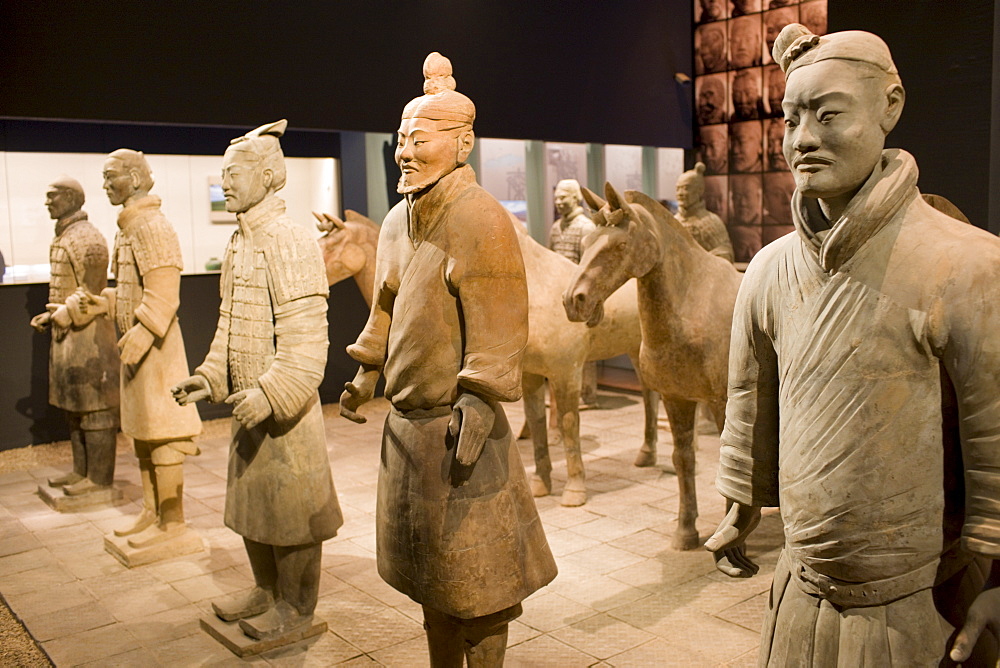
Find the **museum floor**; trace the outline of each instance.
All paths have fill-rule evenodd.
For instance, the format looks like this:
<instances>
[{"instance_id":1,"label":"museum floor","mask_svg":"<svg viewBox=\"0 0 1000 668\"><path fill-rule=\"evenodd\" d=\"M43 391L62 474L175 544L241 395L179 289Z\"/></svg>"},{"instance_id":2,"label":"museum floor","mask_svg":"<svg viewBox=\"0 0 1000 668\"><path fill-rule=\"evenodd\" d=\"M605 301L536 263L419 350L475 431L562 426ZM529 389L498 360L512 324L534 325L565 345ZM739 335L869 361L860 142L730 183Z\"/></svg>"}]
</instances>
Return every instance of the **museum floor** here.
<instances>
[{"instance_id":1,"label":"museum floor","mask_svg":"<svg viewBox=\"0 0 1000 668\"><path fill-rule=\"evenodd\" d=\"M138 473L133 456L120 451L116 477L130 503L97 511L60 514L48 508L35 493L38 483L69 465L59 466L0 474L0 593L57 666L213 666L249 663L265 666L428 666L419 606L382 582L375 569L375 496L380 430L388 404L380 399L364 409L370 421L361 427L336 416L336 406L324 406L331 464L346 522L336 538L324 543L324 575L317 612L330 628L323 636L244 661L199 629L199 617L209 612L212 598L249 586L252 582L241 539L223 526L228 420L208 423L199 444L203 453L185 463L186 507L190 525L202 535L208 547L203 553L128 570L103 549L102 536L138 510ZM761 565L761 574L749 580L731 580L715 571L711 556L701 549L684 553L671 551L668 540L676 519L677 481L669 471L670 435L661 417L659 467L641 470L631 466L642 432L642 404L636 395L601 392L601 409L581 412L581 431L591 499L582 508L561 508L557 496L536 500L560 573L554 582L525 601L523 615L511 625L506 666L754 666L761 619L781 537L778 515L768 513L751 542L750 553ZM717 434L701 433L698 454L699 529L704 540L723 516L723 503L712 485L719 451ZM553 447L557 495L566 474L560 447ZM506 405L512 424L522 424L521 405ZM521 440L521 455L530 468L531 446Z\"/></svg>"}]
</instances>

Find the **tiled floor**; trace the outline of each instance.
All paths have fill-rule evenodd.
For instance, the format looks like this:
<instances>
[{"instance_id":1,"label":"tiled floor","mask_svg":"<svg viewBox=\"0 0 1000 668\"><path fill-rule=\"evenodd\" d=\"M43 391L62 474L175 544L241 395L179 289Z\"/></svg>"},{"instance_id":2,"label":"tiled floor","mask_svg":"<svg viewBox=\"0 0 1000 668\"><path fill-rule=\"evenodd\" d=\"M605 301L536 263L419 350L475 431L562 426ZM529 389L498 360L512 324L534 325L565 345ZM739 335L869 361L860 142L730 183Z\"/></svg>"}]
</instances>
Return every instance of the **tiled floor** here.
<instances>
[{"instance_id":1,"label":"tiled floor","mask_svg":"<svg viewBox=\"0 0 1000 668\"><path fill-rule=\"evenodd\" d=\"M324 573L317 613L329 623L329 632L315 639L243 662L200 630L198 623L213 598L252 584L241 538L223 526L227 439L223 436L201 439L202 454L185 463L186 507L190 525L199 531L209 547L205 553L128 570L103 550L102 536L138 510L138 474L133 457L120 456L116 477L131 502L120 507L63 515L49 509L35 494L37 484L57 471L53 467L0 475L0 592L57 666L210 666L249 663L280 666L427 666L419 606L381 581L374 566L375 496L380 430L388 405L381 399L365 409L370 421L361 427L336 416L336 406L324 406L331 464L346 522L337 538L324 544ZM581 508L563 508L555 495L536 501L561 572L554 582L525 601L523 615L511 625L506 666L755 666L758 632L781 537L780 518L768 513L751 542L751 553L761 565L761 574L749 580L731 580L715 571L711 556L703 550L679 553L668 548L676 517L677 481L669 471L670 435L661 418L660 467L639 470L631 465L642 433L642 407L638 397L602 392L602 408L581 413L581 431L591 499ZM704 540L722 518L724 507L712 484L718 457L718 435L701 433L698 454L699 529ZM557 495L566 474L560 447L553 447ZM519 426L523 415L520 405L506 405L512 424ZM521 454L530 471L531 444L521 441ZM208 433L225 434L224 426Z\"/></svg>"}]
</instances>

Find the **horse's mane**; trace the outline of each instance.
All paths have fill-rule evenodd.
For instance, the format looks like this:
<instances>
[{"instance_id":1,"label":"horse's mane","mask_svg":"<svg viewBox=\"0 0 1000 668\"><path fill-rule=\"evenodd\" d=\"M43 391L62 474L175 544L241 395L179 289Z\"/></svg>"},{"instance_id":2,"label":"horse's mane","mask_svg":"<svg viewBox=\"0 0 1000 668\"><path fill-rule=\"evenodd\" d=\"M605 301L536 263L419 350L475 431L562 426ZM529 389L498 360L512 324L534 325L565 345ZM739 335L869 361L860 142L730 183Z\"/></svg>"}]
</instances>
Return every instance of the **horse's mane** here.
<instances>
[{"instance_id":1,"label":"horse's mane","mask_svg":"<svg viewBox=\"0 0 1000 668\"><path fill-rule=\"evenodd\" d=\"M641 206L658 222L672 229L693 246L707 253L694 238L690 231L659 201L640 191L634 190L627 190L624 194L625 200L631 204L637 204Z\"/></svg>"}]
</instances>

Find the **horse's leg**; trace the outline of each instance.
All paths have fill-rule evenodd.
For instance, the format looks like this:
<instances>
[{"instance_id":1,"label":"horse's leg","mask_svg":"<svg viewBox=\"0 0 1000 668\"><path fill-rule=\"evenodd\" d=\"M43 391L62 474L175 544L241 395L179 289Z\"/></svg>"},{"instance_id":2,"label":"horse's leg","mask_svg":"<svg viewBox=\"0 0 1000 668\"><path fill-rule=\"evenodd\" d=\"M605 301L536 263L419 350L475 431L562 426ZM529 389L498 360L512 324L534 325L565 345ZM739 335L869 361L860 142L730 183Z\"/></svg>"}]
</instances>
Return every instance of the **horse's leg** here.
<instances>
[{"instance_id":1,"label":"horse's leg","mask_svg":"<svg viewBox=\"0 0 1000 668\"><path fill-rule=\"evenodd\" d=\"M531 476L530 484L533 495L537 497L545 496L551 493L551 473L552 467L548 449L544 397L544 377L535 374L523 373L522 378L523 400L526 422L533 442L535 465L535 473Z\"/></svg>"},{"instance_id":2,"label":"horse's leg","mask_svg":"<svg viewBox=\"0 0 1000 668\"><path fill-rule=\"evenodd\" d=\"M556 395L552 387L551 380L547 383L549 396L549 414L548 427L552 445L558 445L561 439L561 431L559 422Z\"/></svg>"},{"instance_id":3,"label":"horse's leg","mask_svg":"<svg viewBox=\"0 0 1000 668\"><path fill-rule=\"evenodd\" d=\"M557 379L550 378L549 386L553 394L555 406L558 413L567 466L567 480L561 500L563 506L580 506L586 502L585 476L579 434L579 400L581 376L581 369L577 369Z\"/></svg>"},{"instance_id":4,"label":"horse's leg","mask_svg":"<svg viewBox=\"0 0 1000 668\"><path fill-rule=\"evenodd\" d=\"M634 465L638 467L645 467L654 466L657 461L657 453L658 427L657 423L659 399L659 394L645 384L639 371L638 357L631 355L629 357L635 370L642 388L642 393L644 408L644 440L635 460Z\"/></svg>"},{"instance_id":5,"label":"horse's leg","mask_svg":"<svg viewBox=\"0 0 1000 668\"><path fill-rule=\"evenodd\" d=\"M676 472L679 490L678 524L672 542L673 549L688 550L696 548L699 544L699 538L695 523L698 515L695 482L695 454L694 449L696 402L682 399L665 399L664 403L667 413L673 437L673 462Z\"/></svg>"},{"instance_id":6,"label":"horse's leg","mask_svg":"<svg viewBox=\"0 0 1000 668\"><path fill-rule=\"evenodd\" d=\"M721 435L725 423L726 399L711 402L705 405L710 412L720 435Z\"/></svg>"}]
</instances>

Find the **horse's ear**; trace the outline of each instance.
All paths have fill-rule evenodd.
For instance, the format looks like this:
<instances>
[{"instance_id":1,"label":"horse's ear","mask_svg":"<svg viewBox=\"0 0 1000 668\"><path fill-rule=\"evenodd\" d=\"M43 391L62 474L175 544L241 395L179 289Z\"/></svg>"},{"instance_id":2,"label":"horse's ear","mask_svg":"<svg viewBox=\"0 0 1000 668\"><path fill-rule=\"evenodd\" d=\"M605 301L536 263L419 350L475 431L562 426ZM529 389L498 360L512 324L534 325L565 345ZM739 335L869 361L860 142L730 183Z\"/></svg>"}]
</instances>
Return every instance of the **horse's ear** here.
<instances>
[{"instance_id":1,"label":"horse's ear","mask_svg":"<svg viewBox=\"0 0 1000 668\"><path fill-rule=\"evenodd\" d=\"M350 222L362 222L369 219L356 211L352 209L345 209L344 214L344 220Z\"/></svg>"},{"instance_id":2,"label":"horse's ear","mask_svg":"<svg viewBox=\"0 0 1000 668\"><path fill-rule=\"evenodd\" d=\"M625 200L614 188L609 181L605 183L605 193L608 203L609 208L613 211L620 210L625 217L630 218L634 216L633 212L630 205ZM618 223L613 218L609 218L609 221L613 221L613 225Z\"/></svg>"},{"instance_id":3,"label":"horse's ear","mask_svg":"<svg viewBox=\"0 0 1000 668\"><path fill-rule=\"evenodd\" d=\"M323 213L313 212L314 217L318 219L317 228L321 231L327 233L331 231L335 228L340 229L344 229L345 223L334 215L327 213Z\"/></svg>"},{"instance_id":4,"label":"horse's ear","mask_svg":"<svg viewBox=\"0 0 1000 668\"><path fill-rule=\"evenodd\" d=\"M584 200L593 211L598 211L605 206L606 202L595 193L588 188L585 187L581 188Z\"/></svg>"}]
</instances>

